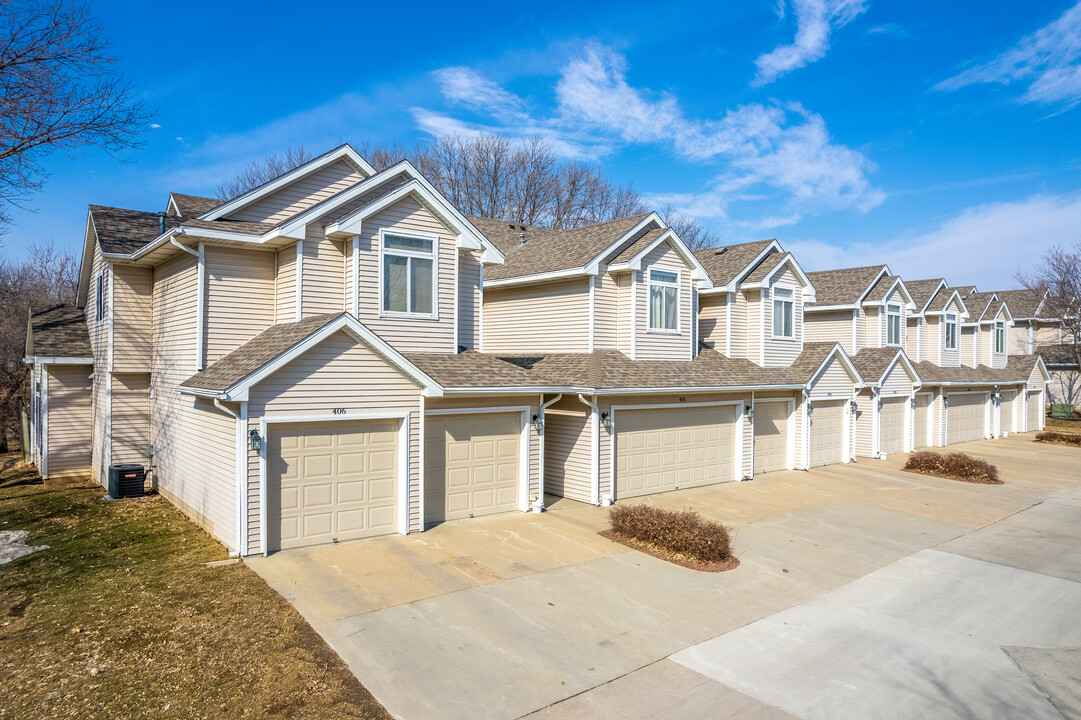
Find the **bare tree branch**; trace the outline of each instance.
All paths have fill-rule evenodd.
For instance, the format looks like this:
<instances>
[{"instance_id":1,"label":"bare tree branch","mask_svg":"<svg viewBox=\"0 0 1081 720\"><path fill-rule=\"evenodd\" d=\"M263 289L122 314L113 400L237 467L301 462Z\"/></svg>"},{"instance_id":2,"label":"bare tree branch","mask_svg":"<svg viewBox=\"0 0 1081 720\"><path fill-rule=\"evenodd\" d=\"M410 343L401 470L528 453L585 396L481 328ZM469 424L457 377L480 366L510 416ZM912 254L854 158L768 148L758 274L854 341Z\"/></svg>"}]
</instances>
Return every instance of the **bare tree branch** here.
<instances>
[{"instance_id":1,"label":"bare tree branch","mask_svg":"<svg viewBox=\"0 0 1081 720\"><path fill-rule=\"evenodd\" d=\"M251 161L232 177L219 183L215 190L217 199L225 201L239 196L310 161L313 156L301 144L279 153L272 153L260 161Z\"/></svg>"}]
</instances>

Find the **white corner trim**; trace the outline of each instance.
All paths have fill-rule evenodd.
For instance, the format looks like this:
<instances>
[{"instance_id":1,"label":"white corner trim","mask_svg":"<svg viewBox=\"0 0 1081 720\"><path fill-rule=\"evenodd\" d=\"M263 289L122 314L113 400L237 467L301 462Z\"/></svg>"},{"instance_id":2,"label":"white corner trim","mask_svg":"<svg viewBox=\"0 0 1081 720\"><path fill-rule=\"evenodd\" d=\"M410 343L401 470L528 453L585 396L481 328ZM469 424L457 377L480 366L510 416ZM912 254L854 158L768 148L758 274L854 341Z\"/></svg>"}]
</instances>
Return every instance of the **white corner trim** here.
<instances>
[{"instance_id":1,"label":"white corner trim","mask_svg":"<svg viewBox=\"0 0 1081 720\"><path fill-rule=\"evenodd\" d=\"M636 359L637 351L637 326L638 304L638 277L639 271L632 271L630 283L631 307L630 320L631 324L630 341L630 356L632 360Z\"/></svg>"},{"instance_id":2,"label":"white corner trim","mask_svg":"<svg viewBox=\"0 0 1081 720\"><path fill-rule=\"evenodd\" d=\"M205 368L206 326L206 312L207 290L205 263L205 244L200 242L198 247L197 266L197 290L196 347L195 368L197 372Z\"/></svg>"},{"instance_id":3,"label":"white corner trim","mask_svg":"<svg viewBox=\"0 0 1081 720\"><path fill-rule=\"evenodd\" d=\"M295 288L295 319L298 323L303 317L302 310L303 286L303 263L304 239L299 239L296 244L296 251Z\"/></svg>"},{"instance_id":4,"label":"white corner trim","mask_svg":"<svg viewBox=\"0 0 1081 720\"><path fill-rule=\"evenodd\" d=\"M107 372L112 373L114 365L114 334L115 324L114 322L115 314L114 310L115 306L114 300L115 294L115 273L113 264L109 262L108 285L107 289L108 335L107 339L108 345Z\"/></svg>"},{"instance_id":5,"label":"white corner trim","mask_svg":"<svg viewBox=\"0 0 1081 720\"><path fill-rule=\"evenodd\" d=\"M592 353L595 347L596 303L595 294L596 296L596 276L589 276L589 309L588 342L588 350Z\"/></svg>"},{"instance_id":6,"label":"white corner trim","mask_svg":"<svg viewBox=\"0 0 1081 720\"><path fill-rule=\"evenodd\" d=\"M353 316L359 319L359 269L360 239L360 235L354 235L352 239L351 277L352 291L352 312Z\"/></svg>"},{"instance_id":7,"label":"white corner trim","mask_svg":"<svg viewBox=\"0 0 1081 720\"><path fill-rule=\"evenodd\" d=\"M454 253L453 279L452 283L453 301L453 343L452 352L457 353L460 346L459 330L460 316L460 277L459 273L460 263L460 249L455 248ZM436 282L437 293L433 301L438 306L438 281ZM433 261L433 270L435 270L435 264Z\"/></svg>"}]
</instances>

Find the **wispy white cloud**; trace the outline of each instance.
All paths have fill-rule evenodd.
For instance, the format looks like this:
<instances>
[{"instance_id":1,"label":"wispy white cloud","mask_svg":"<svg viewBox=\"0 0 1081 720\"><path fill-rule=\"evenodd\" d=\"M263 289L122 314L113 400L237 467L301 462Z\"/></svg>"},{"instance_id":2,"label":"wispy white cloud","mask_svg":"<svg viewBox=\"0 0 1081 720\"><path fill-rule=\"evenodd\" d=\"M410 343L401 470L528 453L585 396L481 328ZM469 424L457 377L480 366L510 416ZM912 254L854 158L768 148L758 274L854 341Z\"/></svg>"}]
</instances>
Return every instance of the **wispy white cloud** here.
<instances>
[{"instance_id":1,"label":"wispy white cloud","mask_svg":"<svg viewBox=\"0 0 1081 720\"><path fill-rule=\"evenodd\" d=\"M485 109L495 113L516 117L523 117L524 103L521 98L467 67L456 66L443 68L434 72L433 76L439 85L441 92L446 99L473 109Z\"/></svg>"},{"instance_id":2,"label":"wispy white cloud","mask_svg":"<svg viewBox=\"0 0 1081 720\"><path fill-rule=\"evenodd\" d=\"M973 284L983 291L1013 287L1016 271L1029 271L1042 252L1054 244L1075 236L1077 227L1081 226L1081 194L1039 195L1017 201L993 203L970 207L932 229L871 242L844 245L818 240L785 242L786 248L796 254L805 270L818 270L887 262L893 271L911 280L945 275L948 281L955 285Z\"/></svg>"},{"instance_id":3,"label":"wispy white cloud","mask_svg":"<svg viewBox=\"0 0 1081 720\"><path fill-rule=\"evenodd\" d=\"M758 86L772 82L784 74L818 60L825 56L829 46L831 32L842 27L867 10L870 0L791 0L797 22L795 38L791 44L779 46L770 52L762 55L755 62L759 72L752 84ZM780 15L784 17L782 4Z\"/></svg>"},{"instance_id":4,"label":"wispy white cloud","mask_svg":"<svg viewBox=\"0 0 1081 720\"><path fill-rule=\"evenodd\" d=\"M973 66L937 84L934 88L944 91L951 91L975 84L998 84L1027 83L1027 88L1021 99L1025 102L1045 104L1062 102L1068 109L1081 101L1081 3L1078 3L1053 22L1021 39L1016 45L990 61Z\"/></svg>"}]
</instances>

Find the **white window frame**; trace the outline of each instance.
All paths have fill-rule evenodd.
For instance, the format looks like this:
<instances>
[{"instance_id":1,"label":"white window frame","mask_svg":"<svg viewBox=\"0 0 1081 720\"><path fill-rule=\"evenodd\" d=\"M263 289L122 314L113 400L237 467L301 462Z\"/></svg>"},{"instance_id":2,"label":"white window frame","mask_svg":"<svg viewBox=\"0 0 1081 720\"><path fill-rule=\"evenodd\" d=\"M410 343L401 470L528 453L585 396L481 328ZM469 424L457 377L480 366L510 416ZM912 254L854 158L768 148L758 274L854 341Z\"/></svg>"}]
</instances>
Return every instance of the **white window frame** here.
<instances>
[{"instance_id":1,"label":"white window frame","mask_svg":"<svg viewBox=\"0 0 1081 720\"><path fill-rule=\"evenodd\" d=\"M105 318L105 304L104 300L105 296L104 285L104 272L99 272L96 279L95 292L95 319L97 323L103 322Z\"/></svg>"},{"instance_id":2,"label":"white window frame","mask_svg":"<svg viewBox=\"0 0 1081 720\"><path fill-rule=\"evenodd\" d=\"M795 290L791 288L774 287L771 291L772 310L771 323L771 338L777 340L795 340ZM790 335L780 335L776 334L776 325L777 303L787 304L791 306L791 313L792 319ZM779 290L791 293L791 297L787 298L778 299L777 294ZM784 322L782 318L782 332L784 327Z\"/></svg>"},{"instance_id":3,"label":"white window frame","mask_svg":"<svg viewBox=\"0 0 1081 720\"><path fill-rule=\"evenodd\" d=\"M957 315L952 313L946 313L944 316L944 326L943 349L948 350L958 350L957 328L958 330Z\"/></svg>"},{"instance_id":4,"label":"white window frame","mask_svg":"<svg viewBox=\"0 0 1081 720\"><path fill-rule=\"evenodd\" d=\"M887 324L886 333L888 346L901 346L902 342L902 317L901 306L898 304L888 304L886 316ZM889 341L892 324L896 318L897 330L895 341Z\"/></svg>"},{"instance_id":5,"label":"white window frame","mask_svg":"<svg viewBox=\"0 0 1081 720\"><path fill-rule=\"evenodd\" d=\"M438 255L439 251L439 237L409 232L399 232L391 230L380 229L379 233L378 304L380 317L422 319L438 319L439 315L438 275L439 269ZM432 260L432 311L428 313L422 313L395 311L386 310L384 306L384 297L385 269L384 258L386 254L402 257L409 257ZM423 252L397 249L387 250L385 239L387 235L398 237L428 241L432 243L432 250L431 254ZM411 292L409 288L407 272L407 293Z\"/></svg>"},{"instance_id":6,"label":"white window frame","mask_svg":"<svg viewBox=\"0 0 1081 720\"><path fill-rule=\"evenodd\" d=\"M994 325L994 352L997 354L1004 354L1006 351L1005 326L1004 322L996 321Z\"/></svg>"},{"instance_id":7,"label":"white window frame","mask_svg":"<svg viewBox=\"0 0 1081 720\"><path fill-rule=\"evenodd\" d=\"M675 335L681 334L681 294L682 274L680 270L672 270L661 268L650 268L647 273L646 292L647 333ZM674 288L676 292L675 313L675 328L657 327L651 326L652 316L650 305L653 285L668 288ZM662 280L654 281L653 276L654 271L675 275L676 279L675 283Z\"/></svg>"}]
</instances>

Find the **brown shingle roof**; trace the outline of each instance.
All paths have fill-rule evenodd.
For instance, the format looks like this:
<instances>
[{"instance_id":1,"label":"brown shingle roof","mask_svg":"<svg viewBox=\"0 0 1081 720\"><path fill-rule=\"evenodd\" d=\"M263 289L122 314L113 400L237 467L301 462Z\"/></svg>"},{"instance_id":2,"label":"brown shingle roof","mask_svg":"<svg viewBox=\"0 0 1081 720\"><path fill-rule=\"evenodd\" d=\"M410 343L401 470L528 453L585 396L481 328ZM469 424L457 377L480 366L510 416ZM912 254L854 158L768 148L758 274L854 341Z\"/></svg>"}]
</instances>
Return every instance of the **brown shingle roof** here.
<instances>
[{"instance_id":1,"label":"brown shingle roof","mask_svg":"<svg viewBox=\"0 0 1081 720\"><path fill-rule=\"evenodd\" d=\"M863 302L882 302L891 288L893 287L894 283L900 279L900 276L886 275L879 279L877 283L872 288Z\"/></svg>"},{"instance_id":2,"label":"brown shingle roof","mask_svg":"<svg viewBox=\"0 0 1081 720\"><path fill-rule=\"evenodd\" d=\"M654 228L641 230L633 238L632 242L626 246L623 250L610 260L610 264L614 264L622 262L627 262L634 258L637 254L646 248L666 231L666 229Z\"/></svg>"},{"instance_id":3,"label":"brown shingle roof","mask_svg":"<svg viewBox=\"0 0 1081 720\"><path fill-rule=\"evenodd\" d=\"M211 221L192 218L184 218L181 224L184 227L198 229L218 230L222 231L244 233L254 235L262 235L279 226L274 223L270 223L224 220L217 220Z\"/></svg>"},{"instance_id":4,"label":"brown shingle roof","mask_svg":"<svg viewBox=\"0 0 1081 720\"><path fill-rule=\"evenodd\" d=\"M913 299L916 308L916 312L922 312L932 299L937 288L944 281L943 277L942 278L928 279L912 281L905 281L905 285Z\"/></svg>"},{"instance_id":5,"label":"brown shingle roof","mask_svg":"<svg viewBox=\"0 0 1081 720\"><path fill-rule=\"evenodd\" d=\"M1035 318L1038 307L1043 296L1042 292L1025 289L1016 290L997 291L998 297L1007 303L1015 319L1028 319Z\"/></svg>"},{"instance_id":6,"label":"brown shingle roof","mask_svg":"<svg viewBox=\"0 0 1081 720\"><path fill-rule=\"evenodd\" d=\"M506 262L502 265L493 265L485 269L485 280L507 279L583 267L595 258L604 250L648 216L647 213L571 230L555 230L467 216L468 220L503 253ZM520 244L518 235L525 232L526 244Z\"/></svg>"},{"instance_id":7,"label":"brown shingle roof","mask_svg":"<svg viewBox=\"0 0 1081 720\"><path fill-rule=\"evenodd\" d=\"M926 309L929 312L943 312L956 290L961 297L963 302L964 298L961 292L964 288L951 287L947 286L940 289L935 295ZM967 303L964 303L964 304L967 309Z\"/></svg>"},{"instance_id":8,"label":"brown shingle roof","mask_svg":"<svg viewBox=\"0 0 1081 720\"><path fill-rule=\"evenodd\" d=\"M332 313L309 317L297 322L276 324L212 364L204 370L181 383L182 387L214 391L224 391L235 385L314 333L344 313Z\"/></svg>"},{"instance_id":9,"label":"brown shingle roof","mask_svg":"<svg viewBox=\"0 0 1081 720\"><path fill-rule=\"evenodd\" d=\"M853 363L866 382L870 384L877 384L896 357L903 351L896 347L888 347L874 348L868 347L860 350L852 359Z\"/></svg>"},{"instance_id":10,"label":"brown shingle roof","mask_svg":"<svg viewBox=\"0 0 1081 720\"><path fill-rule=\"evenodd\" d=\"M764 240L755 242L701 249L694 251L694 255L706 270L715 287L722 287L728 284L764 250L775 240Z\"/></svg>"},{"instance_id":11,"label":"brown shingle roof","mask_svg":"<svg viewBox=\"0 0 1081 720\"><path fill-rule=\"evenodd\" d=\"M110 253L129 254L160 236L159 213L133 210L94 205L88 206L102 252ZM174 216L165 217L166 231L181 224L181 219Z\"/></svg>"},{"instance_id":12,"label":"brown shingle roof","mask_svg":"<svg viewBox=\"0 0 1081 720\"><path fill-rule=\"evenodd\" d=\"M1036 355L1042 356L1046 365L1067 366L1076 366L1079 351L1077 346L1066 344L1047 344L1036 346ZM1013 360L1016 357L1027 357L1025 356L1010 356L1009 360ZM1034 358L1036 356L1026 356ZM1031 373L1031 367L1028 372Z\"/></svg>"},{"instance_id":13,"label":"brown shingle roof","mask_svg":"<svg viewBox=\"0 0 1081 720\"><path fill-rule=\"evenodd\" d=\"M982 318L992 302L996 294L992 292L972 292L966 296L962 293L963 298L970 314L969 321L974 322Z\"/></svg>"},{"instance_id":14,"label":"brown shingle roof","mask_svg":"<svg viewBox=\"0 0 1081 720\"><path fill-rule=\"evenodd\" d=\"M816 292L816 303L808 308L841 305L850 305L856 303L873 282L878 274L885 266L882 265L839 269L808 273L809 279Z\"/></svg>"},{"instance_id":15,"label":"brown shingle roof","mask_svg":"<svg viewBox=\"0 0 1081 720\"><path fill-rule=\"evenodd\" d=\"M791 257L791 253L786 252L780 253L772 253L768 256L754 269L749 273L745 279L746 282L751 283L760 282L765 276L788 258Z\"/></svg>"},{"instance_id":16,"label":"brown shingle roof","mask_svg":"<svg viewBox=\"0 0 1081 720\"><path fill-rule=\"evenodd\" d=\"M29 319L32 348L27 348L28 354L47 357L72 357L93 358L84 311L72 305L47 306L31 307Z\"/></svg>"},{"instance_id":17,"label":"brown shingle roof","mask_svg":"<svg viewBox=\"0 0 1081 720\"><path fill-rule=\"evenodd\" d=\"M171 193L170 195L182 218L195 218L221 205L225 201L215 198L211 198L179 193Z\"/></svg>"},{"instance_id":18,"label":"brown shingle roof","mask_svg":"<svg viewBox=\"0 0 1081 720\"><path fill-rule=\"evenodd\" d=\"M488 387L495 386L518 387L528 387L538 384L536 379L525 368L505 361L494 355L477 352L473 350L465 350L457 354L443 353L410 353L405 356L426 374L445 387Z\"/></svg>"},{"instance_id":19,"label":"brown shingle roof","mask_svg":"<svg viewBox=\"0 0 1081 720\"><path fill-rule=\"evenodd\" d=\"M788 369L790 377L795 381L802 383L808 383L814 374L822 365L833 349L839 343L833 342L805 342L803 350Z\"/></svg>"}]
</instances>

